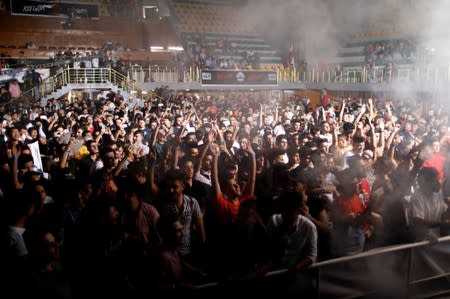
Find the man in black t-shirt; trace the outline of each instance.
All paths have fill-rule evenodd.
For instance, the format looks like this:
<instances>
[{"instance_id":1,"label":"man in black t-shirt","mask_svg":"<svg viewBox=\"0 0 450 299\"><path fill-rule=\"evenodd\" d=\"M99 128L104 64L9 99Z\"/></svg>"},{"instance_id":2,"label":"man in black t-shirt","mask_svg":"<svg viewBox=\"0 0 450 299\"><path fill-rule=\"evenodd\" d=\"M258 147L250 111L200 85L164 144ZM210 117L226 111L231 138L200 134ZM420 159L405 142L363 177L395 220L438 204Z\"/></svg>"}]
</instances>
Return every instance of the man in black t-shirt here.
<instances>
[{"instance_id":1,"label":"man in black t-shirt","mask_svg":"<svg viewBox=\"0 0 450 299\"><path fill-rule=\"evenodd\" d=\"M31 81L33 88L33 94L35 98L39 98L40 96L40 86L42 82L42 79L40 74L34 69L33 69L31 73Z\"/></svg>"}]
</instances>

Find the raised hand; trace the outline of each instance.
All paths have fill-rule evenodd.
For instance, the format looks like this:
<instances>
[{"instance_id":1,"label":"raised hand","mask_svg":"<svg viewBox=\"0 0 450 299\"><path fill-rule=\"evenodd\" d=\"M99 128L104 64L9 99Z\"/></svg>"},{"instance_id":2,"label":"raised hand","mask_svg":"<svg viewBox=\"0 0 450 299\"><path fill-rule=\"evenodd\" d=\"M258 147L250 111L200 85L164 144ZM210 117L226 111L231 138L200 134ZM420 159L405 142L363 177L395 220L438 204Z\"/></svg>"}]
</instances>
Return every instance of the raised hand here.
<instances>
[{"instance_id":1,"label":"raised hand","mask_svg":"<svg viewBox=\"0 0 450 299\"><path fill-rule=\"evenodd\" d=\"M216 131L214 130L210 130L207 135L207 139L208 143L209 144L213 143L216 138Z\"/></svg>"},{"instance_id":2,"label":"raised hand","mask_svg":"<svg viewBox=\"0 0 450 299\"><path fill-rule=\"evenodd\" d=\"M253 148L252 147L251 143L249 142L247 145L246 151L250 154L253 155L255 155L255 152Z\"/></svg>"},{"instance_id":3,"label":"raised hand","mask_svg":"<svg viewBox=\"0 0 450 299\"><path fill-rule=\"evenodd\" d=\"M214 156L218 156L220 152L220 148L218 144L214 143L211 143L210 145L210 149L212 153Z\"/></svg>"},{"instance_id":4,"label":"raised hand","mask_svg":"<svg viewBox=\"0 0 450 299\"><path fill-rule=\"evenodd\" d=\"M157 153L155 149L151 149L149 152L149 159L151 162L155 162L157 159Z\"/></svg>"}]
</instances>

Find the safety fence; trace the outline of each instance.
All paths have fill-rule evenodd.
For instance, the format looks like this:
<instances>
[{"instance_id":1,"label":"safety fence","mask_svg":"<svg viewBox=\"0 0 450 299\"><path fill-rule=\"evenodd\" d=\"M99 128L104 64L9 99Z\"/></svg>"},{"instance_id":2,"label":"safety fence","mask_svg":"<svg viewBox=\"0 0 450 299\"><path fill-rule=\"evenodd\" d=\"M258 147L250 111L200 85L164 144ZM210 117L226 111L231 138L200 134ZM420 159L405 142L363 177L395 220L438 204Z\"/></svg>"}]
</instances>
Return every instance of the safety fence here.
<instances>
[{"instance_id":1,"label":"safety fence","mask_svg":"<svg viewBox=\"0 0 450 299\"><path fill-rule=\"evenodd\" d=\"M213 70L203 71L198 68L181 69L174 67L161 67L157 66L145 68L134 65L124 74L112 68L73 68L67 67L57 74L46 79L39 89L39 96L43 97L68 84L85 84L87 89L89 84L112 84L121 88L125 93L138 95L152 93L152 90L141 90L144 83L157 83L163 85L174 83L191 83L202 84L203 73L211 73ZM291 83L325 83L348 84L386 84L396 82L416 82L437 84L443 83L444 85L450 83L450 69L440 68L435 69L427 68L423 69L419 68L414 69L408 68L398 69L393 72L387 72L381 69L370 70L364 68L360 69L348 69L341 72L321 71L311 70L302 72L293 70L281 70L265 72L277 77L270 84ZM232 71L235 73L250 76L253 71ZM255 77L262 71L254 71ZM222 73L227 72L226 70L215 70ZM239 81L242 77L235 77Z\"/></svg>"},{"instance_id":2,"label":"safety fence","mask_svg":"<svg viewBox=\"0 0 450 299\"><path fill-rule=\"evenodd\" d=\"M364 84L368 83L377 84L382 84L396 82L443 82L450 83L450 67L438 67L424 66L420 67L412 66L405 66L392 69L380 68L359 67L355 68L348 68L341 70L325 70L311 69L307 70L285 69L280 69L276 70L278 83L319 83ZM171 83L201 83L202 73L202 69L190 67L181 69L176 67L148 66L150 67L132 66L128 71L128 77L138 83L160 82ZM212 70L204 70L208 72Z\"/></svg>"},{"instance_id":3,"label":"safety fence","mask_svg":"<svg viewBox=\"0 0 450 299\"><path fill-rule=\"evenodd\" d=\"M315 263L299 276L298 283L291 286L292 294L298 294L309 295L305 298L444 298L439 296L450 296L450 235L433 241L428 241L378 248L355 255L337 258ZM283 281L286 277L287 270L283 269L268 273L260 282L251 284L243 282L229 283L225 284L217 282L199 285L194 288L197 295L205 295L212 296L222 294L228 290L238 290L245 286L251 288L251 293L265 294L269 291L277 291L284 295L287 290Z\"/></svg>"}]
</instances>

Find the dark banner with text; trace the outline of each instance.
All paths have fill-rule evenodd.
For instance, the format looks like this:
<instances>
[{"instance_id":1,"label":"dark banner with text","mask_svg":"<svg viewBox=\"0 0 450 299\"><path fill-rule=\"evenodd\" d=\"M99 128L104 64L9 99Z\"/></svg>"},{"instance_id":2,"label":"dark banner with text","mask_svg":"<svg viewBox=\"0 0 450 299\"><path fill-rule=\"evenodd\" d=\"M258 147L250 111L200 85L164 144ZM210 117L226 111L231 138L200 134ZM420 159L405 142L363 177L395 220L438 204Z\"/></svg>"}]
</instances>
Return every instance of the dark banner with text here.
<instances>
[{"instance_id":1,"label":"dark banner with text","mask_svg":"<svg viewBox=\"0 0 450 299\"><path fill-rule=\"evenodd\" d=\"M203 70L202 73L202 84L219 85L277 85L277 71L238 71L216 70Z\"/></svg>"},{"instance_id":2,"label":"dark banner with text","mask_svg":"<svg viewBox=\"0 0 450 299\"><path fill-rule=\"evenodd\" d=\"M67 3L44 1L18 0L11 0L10 4L11 10L12 15L24 15L43 16L50 17L85 18L99 18L99 9L97 4L73 3Z\"/></svg>"}]
</instances>

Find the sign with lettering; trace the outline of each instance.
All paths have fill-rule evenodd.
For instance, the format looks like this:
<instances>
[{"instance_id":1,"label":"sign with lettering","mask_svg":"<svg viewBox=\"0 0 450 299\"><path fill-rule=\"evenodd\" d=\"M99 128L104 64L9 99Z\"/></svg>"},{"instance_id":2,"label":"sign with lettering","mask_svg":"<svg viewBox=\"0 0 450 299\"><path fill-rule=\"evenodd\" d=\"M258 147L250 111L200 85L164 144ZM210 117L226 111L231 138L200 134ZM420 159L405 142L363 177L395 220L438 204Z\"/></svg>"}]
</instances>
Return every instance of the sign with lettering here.
<instances>
[{"instance_id":1,"label":"sign with lettering","mask_svg":"<svg viewBox=\"0 0 450 299\"><path fill-rule=\"evenodd\" d=\"M44 1L18 0L10 0L11 14L16 15L26 15L41 16L56 17L79 18L99 18L99 8L97 4L75 3L56 2Z\"/></svg>"},{"instance_id":2,"label":"sign with lettering","mask_svg":"<svg viewBox=\"0 0 450 299\"><path fill-rule=\"evenodd\" d=\"M203 70L201 76L202 80L202 84L209 85L207 84L216 85L277 85L277 71L249 71L245 70L241 71L229 70Z\"/></svg>"}]
</instances>

